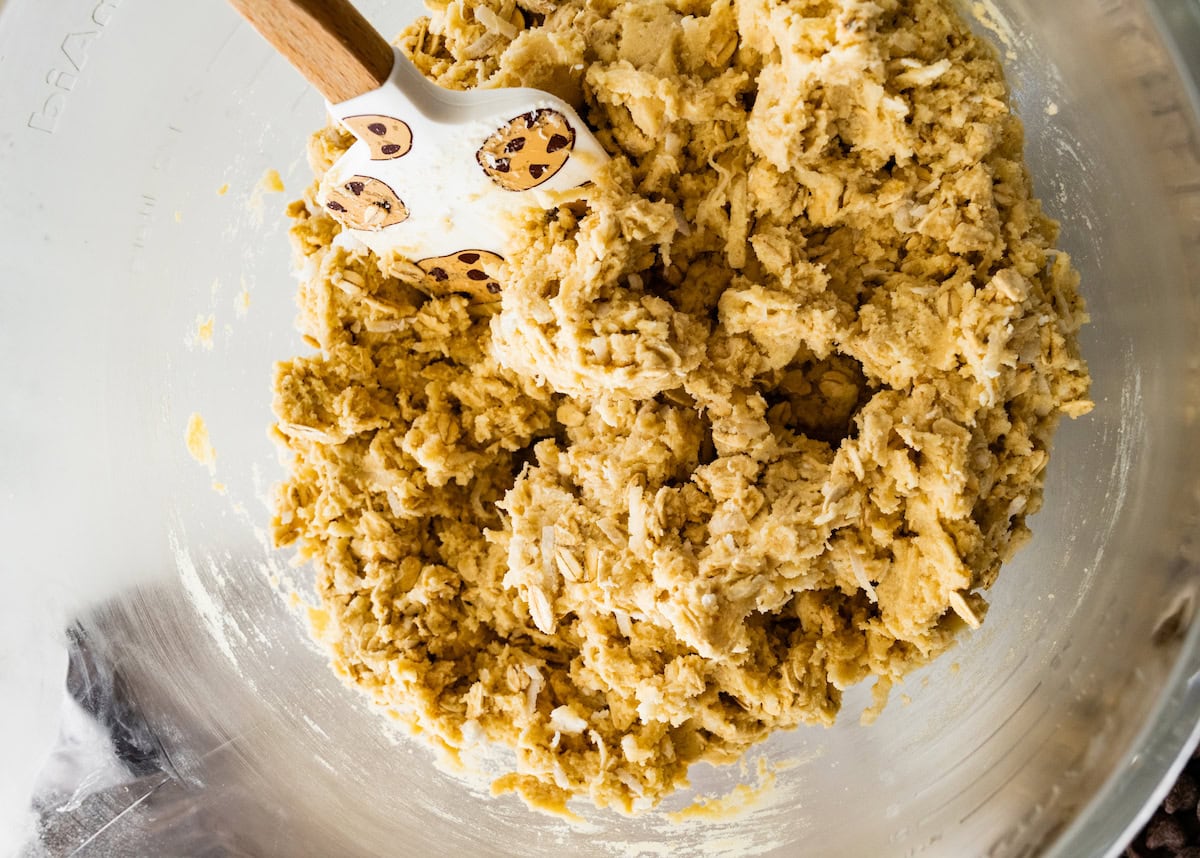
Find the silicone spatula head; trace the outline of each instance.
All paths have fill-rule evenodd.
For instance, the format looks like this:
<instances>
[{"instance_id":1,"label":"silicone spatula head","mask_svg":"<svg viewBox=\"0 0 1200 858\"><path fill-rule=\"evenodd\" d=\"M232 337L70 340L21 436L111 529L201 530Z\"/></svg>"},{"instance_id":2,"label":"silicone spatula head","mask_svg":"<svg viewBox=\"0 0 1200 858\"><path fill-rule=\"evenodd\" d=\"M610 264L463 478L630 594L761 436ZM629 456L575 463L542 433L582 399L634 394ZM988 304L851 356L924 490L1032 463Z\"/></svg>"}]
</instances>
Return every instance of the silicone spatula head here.
<instances>
[{"instance_id":1,"label":"silicone spatula head","mask_svg":"<svg viewBox=\"0 0 1200 858\"><path fill-rule=\"evenodd\" d=\"M547 92L526 88L485 89L462 92L443 89L425 79L406 57L389 45L347 0L230 0L231 4L324 95L331 112L357 140L323 179L318 200L350 236L383 257L397 252L422 268L433 291L466 293L478 306L498 302L502 288L496 268L508 253L508 228L527 208L552 205L553 194L588 183L608 157L570 105Z\"/></svg>"}]
</instances>

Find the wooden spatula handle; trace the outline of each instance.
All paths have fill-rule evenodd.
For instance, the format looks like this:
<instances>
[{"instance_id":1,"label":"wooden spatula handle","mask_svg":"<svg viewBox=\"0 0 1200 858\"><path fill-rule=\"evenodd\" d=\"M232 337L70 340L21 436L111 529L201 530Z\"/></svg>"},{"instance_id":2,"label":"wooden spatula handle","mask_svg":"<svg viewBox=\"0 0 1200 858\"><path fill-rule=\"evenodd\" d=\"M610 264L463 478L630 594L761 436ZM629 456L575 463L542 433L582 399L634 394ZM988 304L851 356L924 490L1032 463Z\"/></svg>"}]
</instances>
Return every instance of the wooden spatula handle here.
<instances>
[{"instance_id":1,"label":"wooden spatula handle","mask_svg":"<svg viewBox=\"0 0 1200 858\"><path fill-rule=\"evenodd\" d=\"M391 47L348 0L230 0L231 4L270 43L329 101L335 104L371 91L386 81L392 69L394 57Z\"/></svg>"}]
</instances>

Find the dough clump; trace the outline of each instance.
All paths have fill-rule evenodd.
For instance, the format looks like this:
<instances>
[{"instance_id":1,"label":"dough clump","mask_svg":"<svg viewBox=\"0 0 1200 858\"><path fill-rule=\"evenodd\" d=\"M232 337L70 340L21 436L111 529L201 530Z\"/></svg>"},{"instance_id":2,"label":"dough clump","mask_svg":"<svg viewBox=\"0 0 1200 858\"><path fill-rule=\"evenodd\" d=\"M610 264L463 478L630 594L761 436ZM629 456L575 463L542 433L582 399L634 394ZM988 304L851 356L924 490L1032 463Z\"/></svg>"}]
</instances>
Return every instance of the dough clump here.
<instances>
[{"instance_id":1,"label":"dough clump","mask_svg":"<svg viewBox=\"0 0 1200 858\"><path fill-rule=\"evenodd\" d=\"M1085 318L1075 272L1033 194L998 58L944 0L436 0L399 42L424 74L445 87L536 86L571 101L614 157L599 177L517 226L517 246L501 269L499 313L482 312L461 295L437 295L413 263L354 249L315 200L316 185L290 209L302 275L299 327L317 351L276 367L274 410L289 477L277 490L274 538L314 563L335 670L437 745L455 750L485 740L514 748L517 768L495 783L540 807L560 807L576 796L630 812L652 806L683 784L693 761L730 761L775 730L834 722L846 687L873 678L880 708L893 682L943 652L987 610L981 593L1028 535L1025 519L1039 508L1050 440L1059 418L1088 412L1088 377L1075 337ZM318 180L352 140L330 127L314 136L309 153Z\"/></svg>"}]
</instances>

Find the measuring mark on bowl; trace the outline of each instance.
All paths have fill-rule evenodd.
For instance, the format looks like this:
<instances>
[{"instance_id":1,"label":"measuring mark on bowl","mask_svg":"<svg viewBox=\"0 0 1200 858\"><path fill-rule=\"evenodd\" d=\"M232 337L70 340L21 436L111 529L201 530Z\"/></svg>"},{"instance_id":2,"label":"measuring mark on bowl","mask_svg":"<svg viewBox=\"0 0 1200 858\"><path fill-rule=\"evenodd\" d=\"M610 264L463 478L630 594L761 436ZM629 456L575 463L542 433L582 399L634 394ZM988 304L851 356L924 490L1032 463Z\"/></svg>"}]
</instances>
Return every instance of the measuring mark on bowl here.
<instances>
[{"instance_id":1,"label":"measuring mark on bowl","mask_svg":"<svg viewBox=\"0 0 1200 858\"><path fill-rule=\"evenodd\" d=\"M963 824L988 804L1028 767L1029 763L1038 758L1047 744L1056 737L1052 729L1007 777L994 789L959 820L959 824ZM1001 755L1000 759L1006 759L1010 753L1018 747L1031 732L1043 722L1045 715L1050 711L1048 707L1042 714L1031 723L1030 728L1023 733L1013 742L1010 748Z\"/></svg>"},{"instance_id":2,"label":"measuring mark on bowl","mask_svg":"<svg viewBox=\"0 0 1200 858\"><path fill-rule=\"evenodd\" d=\"M236 25L231 28L213 53L211 58L204 70L206 74L211 71L227 48L234 37L244 26L240 21Z\"/></svg>"},{"instance_id":3,"label":"measuring mark on bowl","mask_svg":"<svg viewBox=\"0 0 1200 858\"><path fill-rule=\"evenodd\" d=\"M41 106L30 115L26 125L31 129L49 134L54 132L64 112L67 94L73 90L86 63L93 44L107 28L121 0L99 0L92 8L83 29L67 33L60 42L59 52L69 67L63 66L59 60L45 74L45 80L51 89L45 97Z\"/></svg>"},{"instance_id":4,"label":"measuring mark on bowl","mask_svg":"<svg viewBox=\"0 0 1200 858\"><path fill-rule=\"evenodd\" d=\"M1043 683L1039 680L1017 707L990 733L969 752L961 756L956 763L943 771L913 797L919 798L930 791L970 759L1008 725L1013 719L1033 698L1040 689ZM998 687L1005 685L1016 674L1026 659L1024 657L1014 670Z\"/></svg>"}]
</instances>

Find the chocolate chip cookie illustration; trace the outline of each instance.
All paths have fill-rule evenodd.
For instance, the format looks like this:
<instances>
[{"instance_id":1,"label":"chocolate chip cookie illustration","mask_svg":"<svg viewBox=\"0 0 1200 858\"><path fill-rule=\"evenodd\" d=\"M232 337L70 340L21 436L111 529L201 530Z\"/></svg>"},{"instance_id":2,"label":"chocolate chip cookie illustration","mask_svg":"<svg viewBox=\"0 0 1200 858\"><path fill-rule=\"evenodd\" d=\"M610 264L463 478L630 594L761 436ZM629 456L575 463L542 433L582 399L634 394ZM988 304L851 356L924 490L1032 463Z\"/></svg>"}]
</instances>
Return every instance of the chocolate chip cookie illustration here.
<instances>
[{"instance_id":1,"label":"chocolate chip cookie illustration","mask_svg":"<svg viewBox=\"0 0 1200 858\"><path fill-rule=\"evenodd\" d=\"M555 110L543 108L516 117L492 134L477 152L477 161L489 177L503 188L513 191L524 191L538 186L556 174L569 159L576 137L574 129L563 114Z\"/></svg>"},{"instance_id":2,"label":"chocolate chip cookie illustration","mask_svg":"<svg viewBox=\"0 0 1200 858\"><path fill-rule=\"evenodd\" d=\"M402 157L411 150L413 137L411 130L405 122L396 118L382 115L359 115L347 117L343 120L345 124L357 138L367 144L371 153L371 160L390 160Z\"/></svg>"},{"instance_id":3,"label":"chocolate chip cookie illustration","mask_svg":"<svg viewBox=\"0 0 1200 858\"><path fill-rule=\"evenodd\" d=\"M330 187L326 195L325 206L340 223L351 229L370 231L378 231L406 220L410 216L407 208L388 184L377 179L356 174L343 184Z\"/></svg>"},{"instance_id":4,"label":"chocolate chip cookie illustration","mask_svg":"<svg viewBox=\"0 0 1200 858\"><path fill-rule=\"evenodd\" d=\"M464 250L453 254L421 260L416 264L445 292L460 292L468 294L474 304L497 303L500 299L501 285L485 268L494 269L496 265L503 261L503 257L487 250Z\"/></svg>"}]
</instances>

